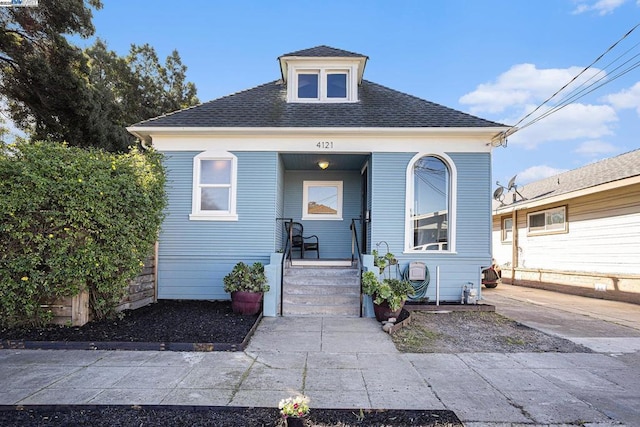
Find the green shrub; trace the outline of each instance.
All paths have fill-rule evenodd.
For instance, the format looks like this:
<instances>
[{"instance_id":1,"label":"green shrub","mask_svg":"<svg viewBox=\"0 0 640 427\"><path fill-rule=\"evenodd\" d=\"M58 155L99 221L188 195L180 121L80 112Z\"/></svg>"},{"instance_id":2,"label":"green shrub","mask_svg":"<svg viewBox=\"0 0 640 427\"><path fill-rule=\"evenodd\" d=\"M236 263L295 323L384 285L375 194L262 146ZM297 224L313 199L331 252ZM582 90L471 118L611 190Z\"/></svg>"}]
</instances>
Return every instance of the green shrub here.
<instances>
[{"instance_id":1,"label":"green shrub","mask_svg":"<svg viewBox=\"0 0 640 427\"><path fill-rule=\"evenodd\" d=\"M238 262L234 267L230 273L223 278L224 287L224 291L228 293L239 291L261 293L268 292L270 288L266 281L268 281L264 271L263 263L257 262L250 266L242 262Z\"/></svg>"},{"instance_id":2,"label":"green shrub","mask_svg":"<svg viewBox=\"0 0 640 427\"><path fill-rule=\"evenodd\" d=\"M128 154L113 154L94 149L87 150L69 147L61 143L30 143L20 142L14 145L0 145L0 325L44 324L51 315L41 306L58 297L73 296L84 290L89 291L91 308L98 319L113 315L117 304L126 292L129 281L140 272L143 262L151 253L161 225L166 199L164 188L165 175L160 154L152 151L144 152L133 149Z\"/></svg>"}]
</instances>

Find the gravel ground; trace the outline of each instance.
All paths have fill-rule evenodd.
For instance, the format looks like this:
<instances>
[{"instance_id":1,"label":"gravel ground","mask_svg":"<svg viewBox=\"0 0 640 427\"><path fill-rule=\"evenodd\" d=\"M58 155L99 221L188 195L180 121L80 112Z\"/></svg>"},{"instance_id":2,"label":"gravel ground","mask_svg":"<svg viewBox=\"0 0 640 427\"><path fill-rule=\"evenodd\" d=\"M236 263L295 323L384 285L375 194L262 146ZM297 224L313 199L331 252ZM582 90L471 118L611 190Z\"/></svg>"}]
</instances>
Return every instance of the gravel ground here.
<instances>
[{"instance_id":1,"label":"gravel ground","mask_svg":"<svg viewBox=\"0 0 640 427\"><path fill-rule=\"evenodd\" d=\"M423 311L412 311L410 325L402 328L393 334L392 338L398 349L403 352L414 353L456 353L479 352L511 353L520 352L537 352L590 353L590 349L565 339L549 335L521 324L494 312L454 312L442 313Z\"/></svg>"}]
</instances>

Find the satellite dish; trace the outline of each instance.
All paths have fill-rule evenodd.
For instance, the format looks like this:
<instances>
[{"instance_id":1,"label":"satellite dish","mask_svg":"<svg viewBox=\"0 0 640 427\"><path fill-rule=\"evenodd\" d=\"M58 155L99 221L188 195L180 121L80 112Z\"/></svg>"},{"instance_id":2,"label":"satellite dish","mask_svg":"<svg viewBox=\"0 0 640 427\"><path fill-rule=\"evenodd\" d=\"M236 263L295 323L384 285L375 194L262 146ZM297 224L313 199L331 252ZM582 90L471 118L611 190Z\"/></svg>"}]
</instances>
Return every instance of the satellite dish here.
<instances>
[{"instance_id":1,"label":"satellite dish","mask_svg":"<svg viewBox=\"0 0 640 427\"><path fill-rule=\"evenodd\" d=\"M498 201L502 201L501 197L503 196L504 189L503 187L499 187L494 191L493 196L493 198Z\"/></svg>"},{"instance_id":2,"label":"satellite dish","mask_svg":"<svg viewBox=\"0 0 640 427\"><path fill-rule=\"evenodd\" d=\"M515 186L515 182L517 175L514 175L510 180L508 184L507 189L510 190L514 188Z\"/></svg>"}]
</instances>

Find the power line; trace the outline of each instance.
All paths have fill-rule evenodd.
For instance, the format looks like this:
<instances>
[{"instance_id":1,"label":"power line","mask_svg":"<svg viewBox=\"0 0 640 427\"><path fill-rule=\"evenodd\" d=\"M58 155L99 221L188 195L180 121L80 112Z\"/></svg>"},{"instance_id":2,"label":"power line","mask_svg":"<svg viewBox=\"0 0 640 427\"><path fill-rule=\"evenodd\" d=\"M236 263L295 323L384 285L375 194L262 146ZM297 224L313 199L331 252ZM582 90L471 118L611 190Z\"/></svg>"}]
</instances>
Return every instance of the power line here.
<instances>
[{"instance_id":1,"label":"power line","mask_svg":"<svg viewBox=\"0 0 640 427\"><path fill-rule=\"evenodd\" d=\"M605 74L594 82L580 90L585 84L603 72L606 68L615 63L634 49L640 45L640 43L637 43L604 67L604 68L568 93L552 108L519 127L518 126L538 111L590 69L617 46L621 42L632 34L640 25L639 22L628 31L587 66L552 95L546 99L532 111L527 114L514 125L494 136L494 140L499 140L501 145L503 145L507 137L522 129L526 128L561 109L601 87L617 79L640 66L640 60L634 63L614 76L599 84L597 84L608 77ZM637 54L611 71L615 71L639 56L640 54Z\"/></svg>"}]
</instances>

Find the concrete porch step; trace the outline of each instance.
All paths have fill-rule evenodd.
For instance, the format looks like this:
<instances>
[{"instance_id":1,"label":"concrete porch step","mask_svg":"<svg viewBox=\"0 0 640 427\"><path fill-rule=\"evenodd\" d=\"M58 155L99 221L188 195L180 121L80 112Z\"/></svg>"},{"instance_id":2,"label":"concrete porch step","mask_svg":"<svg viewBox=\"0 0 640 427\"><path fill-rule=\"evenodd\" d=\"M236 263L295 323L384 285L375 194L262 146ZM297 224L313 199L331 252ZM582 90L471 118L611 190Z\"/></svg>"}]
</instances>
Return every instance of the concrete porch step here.
<instances>
[{"instance_id":1,"label":"concrete porch step","mask_svg":"<svg viewBox=\"0 0 640 427\"><path fill-rule=\"evenodd\" d=\"M296 316L331 316L358 317L360 313L360 288L359 269L349 266L324 266L310 265L308 266L290 266L285 268L283 280L283 303L282 307L283 315Z\"/></svg>"},{"instance_id":2,"label":"concrete porch step","mask_svg":"<svg viewBox=\"0 0 640 427\"><path fill-rule=\"evenodd\" d=\"M283 305L283 316L302 317L360 317L360 309L359 304L356 306L347 306L343 305L337 306L315 305Z\"/></svg>"}]
</instances>

